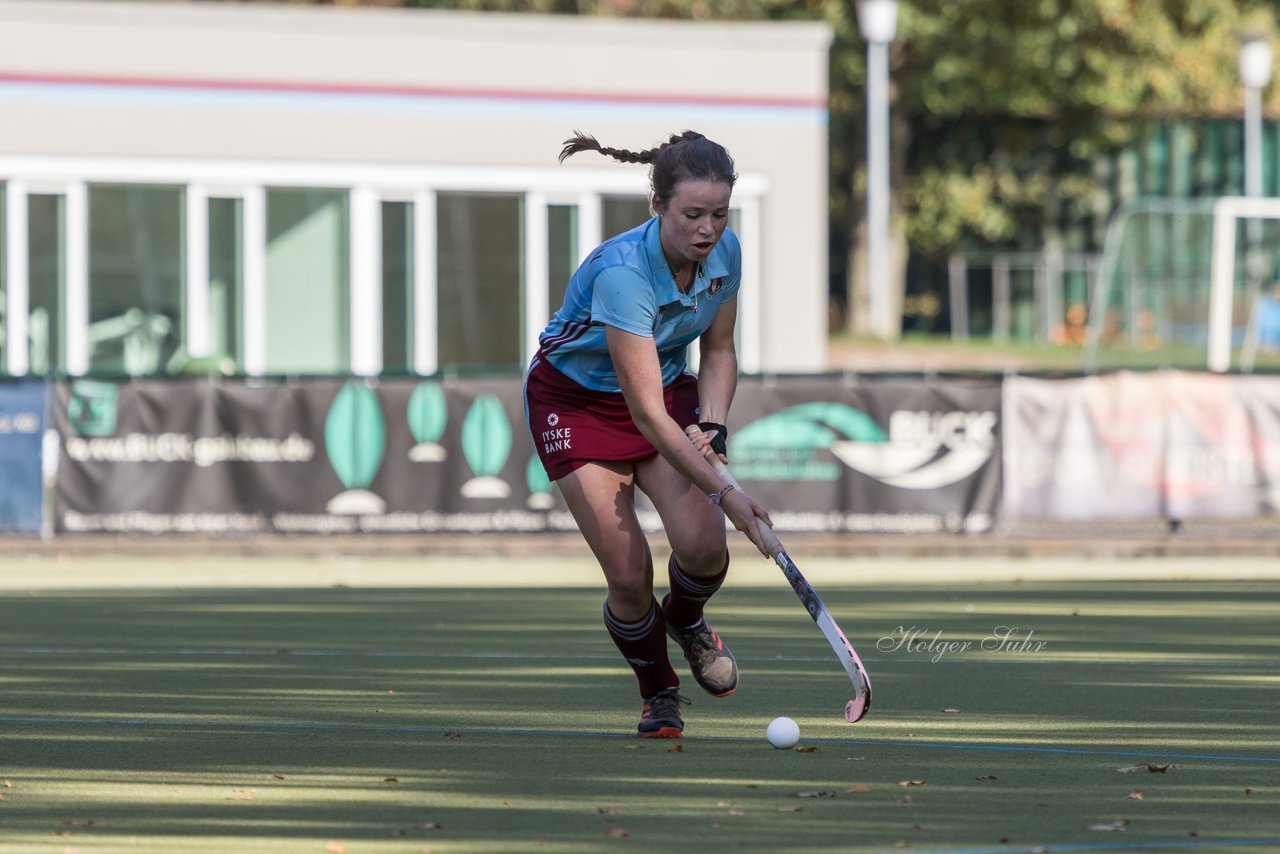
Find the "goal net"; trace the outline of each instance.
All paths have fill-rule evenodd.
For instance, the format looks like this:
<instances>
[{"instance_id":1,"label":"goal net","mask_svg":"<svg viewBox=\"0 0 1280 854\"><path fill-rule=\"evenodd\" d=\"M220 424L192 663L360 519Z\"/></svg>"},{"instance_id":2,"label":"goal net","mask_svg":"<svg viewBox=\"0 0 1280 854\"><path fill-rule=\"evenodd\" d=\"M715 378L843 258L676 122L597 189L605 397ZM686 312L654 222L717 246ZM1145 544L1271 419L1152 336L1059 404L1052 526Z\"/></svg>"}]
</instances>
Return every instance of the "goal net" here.
<instances>
[{"instance_id":1,"label":"goal net","mask_svg":"<svg viewBox=\"0 0 1280 854\"><path fill-rule=\"evenodd\" d=\"M1210 199L1143 199L1125 208L1109 224L1097 279L1091 297L1084 357L1087 370L1097 367L1100 348L1159 352L1161 363L1179 367L1202 366L1221 373L1235 367L1249 372L1260 362L1280 367L1280 198L1223 197Z\"/></svg>"}]
</instances>

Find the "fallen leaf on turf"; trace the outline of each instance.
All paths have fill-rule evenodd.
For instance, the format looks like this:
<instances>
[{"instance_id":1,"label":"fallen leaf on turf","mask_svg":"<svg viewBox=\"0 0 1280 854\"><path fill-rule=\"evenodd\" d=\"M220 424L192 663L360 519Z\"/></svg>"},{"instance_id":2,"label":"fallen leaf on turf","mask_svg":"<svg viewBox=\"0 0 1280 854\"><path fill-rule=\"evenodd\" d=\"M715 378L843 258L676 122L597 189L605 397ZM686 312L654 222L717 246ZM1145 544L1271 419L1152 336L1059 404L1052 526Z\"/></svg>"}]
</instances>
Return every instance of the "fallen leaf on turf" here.
<instances>
[{"instance_id":1,"label":"fallen leaf on turf","mask_svg":"<svg viewBox=\"0 0 1280 854\"><path fill-rule=\"evenodd\" d=\"M857 794L864 794L869 792L869 787L864 784L855 784L847 789L846 792Z\"/></svg>"},{"instance_id":2,"label":"fallen leaf on turf","mask_svg":"<svg viewBox=\"0 0 1280 854\"><path fill-rule=\"evenodd\" d=\"M1000 837L997 841L1001 844L1008 844L1011 838L1007 837Z\"/></svg>"},{"instance_id":3,"label":"fallen leaf on turf","mask_svg":"<svg viewBox=\"0 0 1280 854\"><path fill-rule=\"evenodd\" d=\"M395 837L402 837L407 835L407 831L402 828L398 828L390 832L388 836Z\"/></svg>"},{"instance_id":4,"label":"fallen leaf on turf","mask_svg":"<svg viewBox=\"0 0 1280 854\"><path fill-rule=\"evenodd\" d=\"M729 802L724 800L720 800L716 802L716 807L720 808L729 807L733 805Z\"/></svg>"},{"instance_id":5,"label":"fallen leaf on turf","mask_svg":"<svg viewBox=\"0 0 1280 854\"><path fill-rule=\"evenodd\" d=\"M325 851L331 854L345 854L347 849L343 844L335 842L328 842L325 847Z\"/></svg>"},{"instance_id":6,"label":"fallen leaf on turf","mask_svg":"<svg viewBox=\"0 0 1280 854\"><path fill-rule=\"evenodd\" d=\"M795 752L806 753L810 753L817 752L818 748L813 746L800 746L794 748Z\"/></svg>"},{"instance_id":7,"label":"fallen leaf on turf","mask_svg":"<svg viewBox=\"0 0 1280 854\"><path fill-rule=\"evenodd\" d=\"M974 778L979 781L995 781L999 779L996 775L981 775Z\"/></svg>"},{"instance_id":8,"label":"fallen leaf on turf","mask_svg":"<svg viewBox=\"0 0 1280 854\"><path fill-rule=\"evenodd\" d=\"M624 749L632 750L636 750L645 749L644 745L626 745Z\"/></svg>"},{"instance_id":9,"label":"fallen leaf on turf","mask_svg":"<svg viewBox=\"0 0 1280 854\"><path fill-rule=\"evenodd\" d=\"M961 710L957 708L946 708L941 711L946 714L959 714Z\"/></svg>"},{"instance_id":10,"label":"fallen leaf on turf","mask_svg":"<svg viewBox=\"0 0 1280 854\"><path fill-rule=\"evenodd\" d=\"M1123 831L1130 821L1126 819L1116 819L1109 822L1099 823L1088 825L1086 829L1091 831L1108 832Z\"/></svg>"},{"instance_id":11,"label":"fallen leaf on turf","mask_svg":"<svg viewBox=\"0 0 1280 854\"><path fill-rule=\"evenodd\" d=\"M778 812L784 812L795 813L803 810L803 808L799 806L783 806L778 808Z\"/></svg>"},{"instance_id":12,"label":"fallen leaf on turf","mask_svg":"<svg viewBox=\"0 0 1280 854\"><path fill-rule=\"evenodd\" d=\"M611 807L599 807L596 812L600 815L620 815L625 813L621 808Z\"/></svg>"},{"instance_id":13,"label":"fallen leaf on turf","mask_svg":"<svg viewBox=\"0 0 1280 854\"><path fill-rule=\"evenodd\" d=\"M667 752L676 753L684 753L684 746L681 744L677 744L667 749Z\"/></svg>"},{"instance_id":14,"label":"fallen leaf on turf","mask_svg":"<svg viewBox=\"0 0 1280 854\"><path fill-rule=\"evenodd\" d=\"M908 787L923 786L927 785L926 781L922 780L904 780L898 781L897 785L904 787Z\"/></svg>"},{"instance_id":15,"label":"fallen leaf on turf","mask_svg":"<svg viewBox=\"0 0 1280 854\"><path fill-rule=\"evenodd\" d=\"M1144 794L1143 790L1139 788L1134 788L1127 796L1127 798L1133 800L1144 800Z\"/></svg>"},{"instance_id":16,"label":"fallen leaf on turf","mask_svg":"<svg viewBox=\"0 0 1280 854\"><path fill-rule=\"evenodd\" d=\"M399 779L395 777L387 777L382 780L382 782L387 783L398 783Z\"/></svg>"},{"instance_id":17,"label":"fallen leaf on turf","mask_svg":"<svg viewBox=\"0 0 1280 854\"><path fill-rule=\"evenodd\" d=\"M1121 773L1133 773L1145 770L1151 773L1166 773L1171 770L1177 769L1182 766L1172 763L1162 765L1147 763L1140 763L1140 764L1122 767L1115 769Z\"/></svg>"},{"instance_id":18,"label":"fallen leaf on turf","mask_svg":"<svg viewBox=\"0 0 1280 854\"><path fill-rule=\"evenodd\" d=\"M734 816L745 816L748 814L747 811L740 809L730 809L728 812L729 815Z\"/></svg>"},{"instance_id":19,"label":"fallen leaf on turf","mask_svg":"<svg viewBox=\"0 0 1280 854\"><path fill-rule=\"evenodd\" d=\"M1254 790L1250 787L1245 787L1242 792L1247 796L1252 795Z\"/></svg>"},{"instance_id":20,"label":"fallen leaf on turf","mask_svg":"<svg viewBox=\"0 0 1280 854\"><path fill-rule=\"evenodd\" d=\"M449 731L445 733L445 737L451 739L457 739L462 737L461 733L457 731Z\"/></svg>"},{"instance_id":21,"label":"fallen leaf on turf","mask_svg":"<svg viewBox=\"0 0 1280 854\"><path fill-rule=\"evenodd\" d=\"M832 791L823 790L821 791L808 791L790 794L789 797L810 798L835 797L836 792Z\"/></svg>"},{"instance_id":22,"label":"fallen leaf on turf","mask_svg":"<svg viewBox=\"0 0 1280 854\"><path fill-rule=\"evenodd\" d=\"M432 821L427 821L415 825L415 829L436 830L443 828L440 823Z\"/></svg>"},{"instance_id":23,"label":"fallen leaf on turf","mask_svg":"<svg viewBox=\"0 0 1280 854\"><path fill-rule=\"evenodd\" d=\"M272 774L265 778L266 779L276 781L282 781L286 779L283 775L277 774Z\"/></svg>"},{"instance_id":24,"label":"fallen leaf on turf","mask_svg":"<svg viewBox=\"0 0 1280 854\"><path fill-rule=\"evenodd\" d=\"M612 827L604 830L603 835L612 838L624 838L629 837L629 832L623 828L617 827Z\"/></svg>"},{"instance_id":25,"label":"fallen leaf on turf","mask_svg":"<svg viewBox=\"0 0 1280 854\"><path fill-rule=\"evenodd\" d=\"M238 789L233 791L233 795L225 799L229 800L235 800L242 801L253 800L257 794L255 789Z\"/></svg>"}]
</instances>

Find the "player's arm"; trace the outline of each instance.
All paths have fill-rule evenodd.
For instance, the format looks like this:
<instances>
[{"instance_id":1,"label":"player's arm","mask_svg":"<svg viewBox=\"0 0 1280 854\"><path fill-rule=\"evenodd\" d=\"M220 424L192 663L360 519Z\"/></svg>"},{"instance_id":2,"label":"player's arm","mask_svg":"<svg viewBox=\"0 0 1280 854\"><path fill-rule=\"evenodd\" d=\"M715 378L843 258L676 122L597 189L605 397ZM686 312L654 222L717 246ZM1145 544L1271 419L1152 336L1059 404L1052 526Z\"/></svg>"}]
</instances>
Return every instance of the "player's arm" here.
<instances>
[{"instance_id":1,"label":"player's arm","mask_svg":"<svg viewBox=\"0 0 1280 854\"><path fill-rule=\"evenodd\" d=\"M721 304L711 325L703 334L699 341L700 364L698 373L700 405L699 421L727 425L729 411L736 389L738 374L738 362L734 337L737 309L736 297ZM711 434L704 434L697 443L701 447L710 441Z\"/></svg>"},{"instance_id":2,"label":"player's arm","mask_svg":"<svg viewBox=\"0 0 1280 854\"><path fill-rule=\"evenodd\" d=\"M653 339L608 326L606 330L607 342L612 362L633 421L641 433L675 469L706 494L724 490L725 481L711 466L667 411L664 402L661 368ZM766 512L739 488L724 494L721 506L736 528L745 533L763 554L768 554L759 533L757 519L768 521Z\"/></svg>"}]
</instances>

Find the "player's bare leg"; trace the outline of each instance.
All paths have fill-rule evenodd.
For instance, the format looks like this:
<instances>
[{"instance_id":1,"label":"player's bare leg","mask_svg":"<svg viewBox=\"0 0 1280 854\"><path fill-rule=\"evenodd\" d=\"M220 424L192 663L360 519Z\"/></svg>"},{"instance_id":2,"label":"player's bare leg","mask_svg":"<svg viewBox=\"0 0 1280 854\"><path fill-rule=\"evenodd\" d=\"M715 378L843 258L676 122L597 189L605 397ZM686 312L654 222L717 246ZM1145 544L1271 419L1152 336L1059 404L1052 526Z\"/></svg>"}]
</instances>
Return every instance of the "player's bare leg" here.
<instances>
[{"instance_id":1,"label":"player's bare leg","mask_svg":"<svg viewBox=\"0 0 1280 854\"><path fill-rule=\"evenodd\" d=\"M671 591L662 603L669 636L679 644L697 682L708 693L721 698L735 691L739 681L738 669L732 653L706 621L703 611L705 603L719 590L727 575L729 562L723 513L660 456L636 466L636 483L652 500L662 519L672 550L668 571Z\"/></svg>"},{"instance_id":2,"label":"player's bare leg","mask_svg":"<svg viewBox=\"0 0 1280 854\"><path fill-rule=\"evenodd\" d=\"M616 646L636 674L639 690L645 702L638 730L642 737L674 738L682 734L681 704L686 702L678 693L679 680L668 658L665 615L653 596L653 564L647 540L634 511L635 481L631 464L588 463L556 482L605 576L608 590L604 611L604 623Z\"/></svg>"}]
</instances>

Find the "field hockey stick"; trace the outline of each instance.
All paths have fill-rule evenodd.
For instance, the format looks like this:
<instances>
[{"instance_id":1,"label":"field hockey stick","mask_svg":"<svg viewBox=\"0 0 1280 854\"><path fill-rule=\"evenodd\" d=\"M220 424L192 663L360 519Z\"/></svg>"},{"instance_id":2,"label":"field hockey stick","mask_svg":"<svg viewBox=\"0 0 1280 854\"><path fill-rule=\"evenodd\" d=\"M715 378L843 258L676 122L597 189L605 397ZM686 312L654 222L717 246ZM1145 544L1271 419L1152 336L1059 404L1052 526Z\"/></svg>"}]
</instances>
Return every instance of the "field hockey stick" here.
<instances>
[{"instance_id":1,"label":"field hockey stick","mask_svg":"<svg viewBox=\"0 0 1280 854\"><path fill-rule=\"evenodd\" d=\"M871 705L872 689L868 675L856 652L812 586L808 583L771 528L760 521L758 527L767 551L780 568L798 597L839 659L850 678L854 689L854 698L845 705L845 718L850 724L864 717ZM742 488L723 461L708 447L705 453L707 460L720 475L737 489ZM701 432L698 426L692 425L685 430L691 435Z\"/></svg>"}]
</instances>

